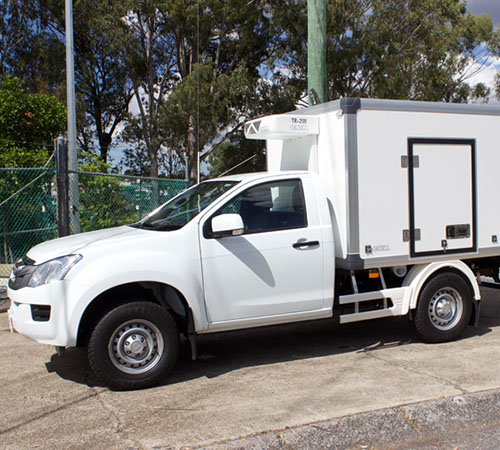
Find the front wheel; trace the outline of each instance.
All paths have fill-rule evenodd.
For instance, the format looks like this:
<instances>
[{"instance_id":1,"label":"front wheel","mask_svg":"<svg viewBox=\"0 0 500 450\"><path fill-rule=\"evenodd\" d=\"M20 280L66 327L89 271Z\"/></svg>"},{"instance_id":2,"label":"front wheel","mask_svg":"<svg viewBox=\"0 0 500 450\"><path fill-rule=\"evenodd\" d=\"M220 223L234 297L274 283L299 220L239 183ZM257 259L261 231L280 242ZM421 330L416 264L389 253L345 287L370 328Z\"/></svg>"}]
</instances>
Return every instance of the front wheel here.
<instances>
[{"instance_id":1,"label":"front wheel","mask_svg":"<svg viewBox=\"0 0 500 450\"><path fill-rule=\"evenodd\" d=\"M176 324L169 312L158 305L150 302L134 301L120 306L107 313L97 324L91 334L88 346L88 356L89 362L96 375L112 388L121 389L137 389L152 386L159 383L172 369L177 361L179 346L179 338Z\"/></svg>"},{"instance_id":2,"label":"front wheel","mask_svg":"<svg viewBox=\"0 0 500 450\"><path fill-rule=\"evenodd\" d=\"M425 342L447 342L458 338L463 332L469 323L472 311L472 293L469 285L460 275L450 272L438 274L427 283L420 293L413 323L416 333Z\"/></svg>"}]
</instances>

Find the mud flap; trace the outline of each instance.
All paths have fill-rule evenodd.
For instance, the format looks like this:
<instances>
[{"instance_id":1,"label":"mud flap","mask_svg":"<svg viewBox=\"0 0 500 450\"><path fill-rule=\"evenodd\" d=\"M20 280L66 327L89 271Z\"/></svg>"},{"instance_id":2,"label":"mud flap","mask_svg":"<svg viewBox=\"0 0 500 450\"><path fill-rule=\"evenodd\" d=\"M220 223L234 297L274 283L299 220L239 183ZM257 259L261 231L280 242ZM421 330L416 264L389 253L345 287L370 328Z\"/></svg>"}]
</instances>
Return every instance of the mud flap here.
<instances>
[{"instance_id":1,"label":"mud flap","mask_svg":"<svg viewBox=\"0 0 500 450\"><path fill-rule=\"evenodd\" d=\"M473 304L473 313L470 318L469 325L473 326L477 328L478 328L479 324L480 310L480 301L475 299L472 300Z\"/></svg>"}]
</instances>

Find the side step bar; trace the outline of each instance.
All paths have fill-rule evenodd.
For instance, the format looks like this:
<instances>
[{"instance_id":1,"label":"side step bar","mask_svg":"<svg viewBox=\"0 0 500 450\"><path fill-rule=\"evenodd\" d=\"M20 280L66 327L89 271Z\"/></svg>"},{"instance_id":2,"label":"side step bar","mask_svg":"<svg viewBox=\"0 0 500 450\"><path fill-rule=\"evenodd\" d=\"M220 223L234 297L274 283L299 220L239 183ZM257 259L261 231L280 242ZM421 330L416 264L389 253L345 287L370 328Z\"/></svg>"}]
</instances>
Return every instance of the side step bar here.
<instances>
[{"instance_id":1,"label":"side step bar","mask_svg":"<svg viewBox=\"0 0 500 450\"><path fill-rule=\"evenodd\" d=\"M386 289L380 291L376 291L339 296L339 305L354 304L354 313L340 315L340 324L385 317L402 315L403 311L404 297L408 292L408 288L404 287L400 288ZM383 300L383 308L359 312L359 304L371 300Z\"/></svg>"}]
</instances>

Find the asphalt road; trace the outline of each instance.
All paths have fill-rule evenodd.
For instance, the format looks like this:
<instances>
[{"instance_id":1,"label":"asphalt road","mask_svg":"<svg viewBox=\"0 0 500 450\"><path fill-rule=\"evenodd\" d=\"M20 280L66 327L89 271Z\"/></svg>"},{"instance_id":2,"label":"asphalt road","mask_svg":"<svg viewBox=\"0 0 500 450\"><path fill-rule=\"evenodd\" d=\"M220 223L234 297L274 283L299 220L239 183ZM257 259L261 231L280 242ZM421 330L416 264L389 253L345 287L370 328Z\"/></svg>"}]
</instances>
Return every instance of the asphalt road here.
<instances>
[{"instance_id":1,"label":"asphalt road","mask_svg":"<svg viewBox=\"0 0 500 450\"><path fill-rule=\"evenodd\" d=\"M159 387L135 392L113 392L102 386L89 370L84 351L71 348L62 358L50 347L35 343L18 334L10 334L6 313L0 314L0 448L17 449L53 448L92 449L115 448L119 449L238 448L442 448L500 448L500 291L484 289L480 328L468 328L464 339L452 343L430 345L417 342L404 318L385 319L341 326L327 320L200 337L199 343L200 360L192 362L184 355L173 374Z\"/></svg>"}]
</instances>

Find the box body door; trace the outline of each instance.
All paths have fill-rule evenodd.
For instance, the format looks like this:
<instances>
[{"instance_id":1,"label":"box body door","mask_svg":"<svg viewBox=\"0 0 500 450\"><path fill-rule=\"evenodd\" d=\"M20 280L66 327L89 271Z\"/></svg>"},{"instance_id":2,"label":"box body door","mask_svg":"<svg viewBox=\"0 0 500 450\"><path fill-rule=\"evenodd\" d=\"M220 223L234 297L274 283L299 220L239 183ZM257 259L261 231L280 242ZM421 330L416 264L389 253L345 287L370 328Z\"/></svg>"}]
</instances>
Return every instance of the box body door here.
<instances>
[{"instance_id":1,"label":"box body door","mask_svg":"<svg viewBox=\"0 0 500 450\"><path fill-rule=\"evenodd\" d=\"M462 139L409 139L408 144L410 213L410 253L412 257L449 253L475 252L477 245L476 232L475 140Z\"/></svg>"}]
</instances>

